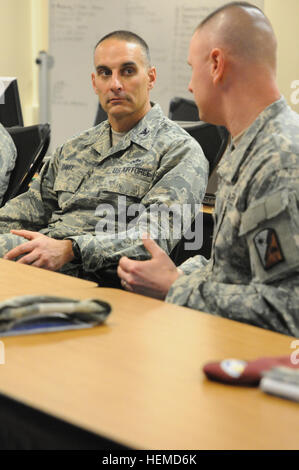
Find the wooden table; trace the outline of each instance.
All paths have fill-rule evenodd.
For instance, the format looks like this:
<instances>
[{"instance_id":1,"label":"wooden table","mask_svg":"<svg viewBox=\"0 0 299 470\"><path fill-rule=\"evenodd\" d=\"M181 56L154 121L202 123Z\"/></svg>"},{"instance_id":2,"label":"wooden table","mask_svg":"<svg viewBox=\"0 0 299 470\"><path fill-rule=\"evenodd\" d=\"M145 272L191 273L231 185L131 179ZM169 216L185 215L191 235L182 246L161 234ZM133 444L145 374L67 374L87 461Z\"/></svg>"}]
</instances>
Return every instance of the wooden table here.
<instances>
[{"instance_id":1,"label":"wooden table","mask_svg":"<svg viewBox=\"0 0 299 470\"><path fill-rule=\"evenodd\" d=\"M70 276L60 274L42 269L35 268L28 265L20 264L0 258L0 301L15 296L29 294L37 294L45 292L49 294L51 291L55 295L65 295L67 289L70 295L75 295L77 290L81 288L85 289L97 287L97 283L80 279Z\"/></svg>"},{"instance_id":2,"label":"wooden table","mask_svg":"<svg viewBox=\"0 0 299 470\"><path fill-rule=\"evenodd\" d=\"M298 404L264 394L257 388L227 386L207 381L201 369L206 362L227 358L254 359L263 356L287 355L293 351L290 347L293 338L216 317L114 289L96 288L93 284L26 266L17 267L14 263L1 260L2 281L1 300L13 293L33 293L31 285L35 285L35 292L70 295L80 298L90 297L103 299L111 303L113 310L105 325L94 329L37 335L2 338L5 345L6 363L0 366L0 393L15 400L79 428L131 448L143 449L299 449L299 409ZM26 283L25 271L32 280Z\"/></svg>"}]
</instances>

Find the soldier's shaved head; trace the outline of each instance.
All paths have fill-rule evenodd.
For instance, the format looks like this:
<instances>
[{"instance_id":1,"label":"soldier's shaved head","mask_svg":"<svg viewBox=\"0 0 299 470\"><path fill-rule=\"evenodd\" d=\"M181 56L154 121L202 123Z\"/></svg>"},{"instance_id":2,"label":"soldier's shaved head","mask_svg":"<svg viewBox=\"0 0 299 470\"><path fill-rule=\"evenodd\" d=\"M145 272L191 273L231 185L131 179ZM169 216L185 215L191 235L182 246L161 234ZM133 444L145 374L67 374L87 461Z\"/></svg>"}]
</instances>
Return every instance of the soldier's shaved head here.
<instances>
[{"instance_id":1,"label":"soldier's shaved head","mask_svg":"<svg viewBox=\"0 0 299 470\"><path fill-rule=\"evenodd\" d=\"M196 31L204 30L209 39L211 48L218 47L224 48L232 55L240 59L244 62L264 64L264 65L276 70L276 55L277 45L275 36L271 24L264 14L258 7L246 2L231 2L216 10L199 24Z\"/></svg>"},{"instance_id":2,"label":"soldier's shaved head","mask_svg":"<svg viewBox=\"0 0 299 470\"><path fill-rule=\"evenodd\" d=\"M200 119L214 124L226 126L230 132L234 136L249 126L264 109L280 97L276 81L276 39L271 24L260 9L246 2L233 2L223 6L211 14L199 24L190 42L188 62L192 70L191 80L188 89L192 92L199 111Z\"/></svg>"}]
</instances>

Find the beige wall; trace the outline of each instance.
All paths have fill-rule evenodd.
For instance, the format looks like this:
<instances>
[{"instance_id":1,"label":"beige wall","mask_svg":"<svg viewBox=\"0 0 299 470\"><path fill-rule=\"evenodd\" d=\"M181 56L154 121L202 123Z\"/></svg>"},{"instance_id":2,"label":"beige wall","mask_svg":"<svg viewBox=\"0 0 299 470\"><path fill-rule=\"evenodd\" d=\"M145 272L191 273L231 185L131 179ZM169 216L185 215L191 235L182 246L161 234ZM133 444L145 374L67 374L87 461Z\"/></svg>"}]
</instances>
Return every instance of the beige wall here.
<instances>
[{"instance_id":1,"label":"beige wall","mask_svg":"<svg viewBox=\"0 0 299 470\"><path fill-rule=\"evenodd\" d=\"M38 66L34 63L39 51L48 48L48 0L0 0L0 76L16 76L18 80L22 106L24 121L26 126L38 121Z\"/></svg>"},{"instance_id":2,"label":"beige wall","mask_svg":"<svg viewBox=\"0 0 299 470\"><path fill-rule=\"evenodd\" d=\"M291 88L291 83L296 80L299 82L299 0L265 0L265 13L269 18L274 28L278 42L278 72L277 77L280 90L294 110L299 113L299 104L292 103L291 96L295 90ZM297 102L299 99L299 92L297 92Z\"/></svg>"},{"instance_id":3,"label":"beige wall","mask_svg":"<svg viewBox=\"0 0 299 470\"><path fill-rule=\"evenodd\" d=\"M39 51L48 49L48 0L0 0L0 76L18 76L24 119L26 125L37 122L38 118L38 68L35 61ZM279 45L278 54L278 82L282 92L293 109L299 112L299 104L291 103L291 95L295 92L291 88L292 81L299 80L299 30L298 26L299 10L299 0L265 0L265 11L273 25L277 36ZM299 92L295 95L299 98Z\"/></svg>"}]
</instances>

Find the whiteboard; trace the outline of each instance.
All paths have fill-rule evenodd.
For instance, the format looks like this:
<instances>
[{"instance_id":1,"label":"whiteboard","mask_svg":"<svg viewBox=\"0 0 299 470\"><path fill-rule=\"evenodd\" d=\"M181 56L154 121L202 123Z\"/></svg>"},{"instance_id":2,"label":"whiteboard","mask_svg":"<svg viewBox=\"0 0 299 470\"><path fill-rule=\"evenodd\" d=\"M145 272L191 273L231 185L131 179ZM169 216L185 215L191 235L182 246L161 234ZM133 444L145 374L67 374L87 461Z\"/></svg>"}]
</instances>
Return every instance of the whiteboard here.
<instances>
[{"instance_id":1,"label":"whiteboard","mask_svg":"<svg viewBox=\"0 0 299 470\"><path fill-rule=\"evenodd\" d=\"M49 0L49 52L53 59L49 74L49 104L50 114L49 118L52 131L51 150L71 137L93 126L97 108L98 99L91 86L91 74L93 70L93 50L98 40L106 34L119 29L130 30L140 35L149 45L152 63L157 69L157 81L151 93L151 100L160 104L164 112L168 115L169 101L175 96L192 98L187 89L191 72L187 62L189 43L196 26L212 11L230 0ZM258 7L263 8L264 0L253 1Z\"/></svg>"}]
</instances>

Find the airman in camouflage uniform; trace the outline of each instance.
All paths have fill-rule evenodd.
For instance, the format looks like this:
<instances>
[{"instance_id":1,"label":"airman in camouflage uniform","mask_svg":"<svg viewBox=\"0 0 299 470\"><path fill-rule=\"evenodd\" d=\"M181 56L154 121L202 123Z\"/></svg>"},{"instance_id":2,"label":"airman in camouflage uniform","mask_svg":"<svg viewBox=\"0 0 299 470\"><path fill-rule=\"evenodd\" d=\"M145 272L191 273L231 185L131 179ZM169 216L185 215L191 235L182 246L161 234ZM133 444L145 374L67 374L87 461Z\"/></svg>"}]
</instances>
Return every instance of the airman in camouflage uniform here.
<instances>
[{"instance_id":1,"label":"airman in camouflage uniform","mask_svg":"<svg viewBox=\"0 0 299 470\"><path fill-rule=\"evenodd\" d=\"M134 240L127 237L123 239L115 237L96 235L96 226L105 214L98 210L110 204L118 216L118 196L126 196L126 205L140 203L144 205L146 210L136 222L136 226L143 226L152 205L190 204L194 215L195 204L200 202L204 195L207 180L208 164L199 145L183 129L163 115L161 108L157 103L135 127L124 136L115 146L111 147L110 124L106 121L76 137L58 149L50 160L46 162L39 177L31 185L29 191L9 201L0 211L0 242L1 257L14 246L25 242L24 238L6 233L12 229L33 230L59 240L68 238L77 241L83 265L75 261L64 266L63 272L78 275L83 266L84 277L102 268L117 264L119 258L125 254L131 257L145 259L148 255L140 239ZM161 236L160 244L169 253L178 241ZM111 233L118 232L117 216L115 221L110 228ZM172 228L171 215L169 222Z\"/></svg>"},{"instance_id":2,"label":"airman in camouflage uniform","mask_svg":"<svg viewBox=\"0 0 299 470\"><path fill-rule=\"evenodd\" d=\"M299 116L289 108L280 94L275 81L276 61L276 39L269 21L258 8L245 2L232 2L214 12L199 25L191 40L188 60L192 68L192 76L188 90L193 92L202 120L226 126L233 137L231 146L222 158L218 172L219 177L214 218L214 229L211 260L196 255L177 268L152 240L145 240L145 245L152 255L152 260L142 262L121 258L118 269L123 286L129 290L160 298L173 303L290 335L299 336Z\"/></svg>"},{"instance_id":3,"label":"airman in camouflage uniform","mask_svg":"<svg viewBox=\"0 0 299 470\"><path fill-rule=\"evenodd\" d=\"M183 206L188 205L193 218L203 197L207 180L208 164L199 145L182 129L163 115L159 105L151 105L149 94L156 80L156 69L151 65L148 47L142 38L128 31L116 31L103 37L96 46L94 52L95 71L92 75L92 84L103 109L107 112L108 120L74 138L58 149L54 155L44 166L39 178L33 182L28 192L8 202L0 211L0 256L17 262L100 281L102 285L118 285L119 281L115 271L120 256L126 254L135 258L146 259L148 254L140 240L142 233L148 229L148 220L158 237L159 242L167 252L171 252L182 232L172 229L178 216L184 216ZM172 211L166 209L175 205L179 208ZM162 206L164 211L154 210L158 206ZM160 217L163 211L170 217Z\"/></svg>"},{"instance_id":4,"label":"airman in camouflage uniform","mask_svg":"<svg viewBox=\"0 0 299 470\"><path fill-rule=\"evenodd\" d=\"M0 122L0 205L4 195L6 191L8 186L11 173L14 168L17 154L15 146L9 134Z\"/></svg>"}]
</instances>

